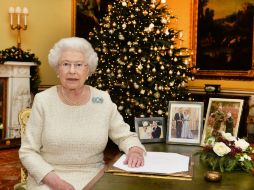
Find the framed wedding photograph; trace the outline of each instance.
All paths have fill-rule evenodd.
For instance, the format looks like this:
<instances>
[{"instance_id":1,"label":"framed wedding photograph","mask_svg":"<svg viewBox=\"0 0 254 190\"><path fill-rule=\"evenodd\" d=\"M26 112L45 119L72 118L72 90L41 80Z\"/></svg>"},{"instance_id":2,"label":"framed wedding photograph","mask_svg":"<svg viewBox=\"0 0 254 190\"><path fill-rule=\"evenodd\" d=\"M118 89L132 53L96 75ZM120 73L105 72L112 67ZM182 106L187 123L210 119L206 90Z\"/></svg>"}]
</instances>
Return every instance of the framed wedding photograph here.
<instances>
[{"instance_id":1,"label":"framed wedding photograph","mask_svg":"<svg viewBox=\"0 0 254 190\"><path fill-rule=\"evenodd\" d=\"M203 120L203 115L204 103L202 102L177 101L170 101L169 104L168 112L169 114L168 119L167 132L166 139L166 143L178 144L195 145L200 145L201 138L202 134Z\"/></svg>"},{"instance_id":2,"label":"framed wedding photograph","mask_svg":"<svg viewBox=\"0 0 254 190\"><path fill-rule=\"evenodd\" d=\"M165 131L166 129L164 119L163 117L148 117L146 118L135 118L135 129L141 142L144 143L161 142L165 142Z\"/></svg>"},{"instance_id":3,"label":"framed wedding photograph","mask_svg":"<svg viewBox=\"0 0 254 190\"><path fill-rule=\"evenodd\" d=\"M219 131L219 132L223 131L227 133L231 133L233 136L237 137L238 134L239 124L242 112L244 100L240 99L234 99L214 98L210 98L209 101L206 116L203 133L202 138L201 145L205 145L206 144L208 139L211 137L213 132Z\"/></svg>"}]
</instances>

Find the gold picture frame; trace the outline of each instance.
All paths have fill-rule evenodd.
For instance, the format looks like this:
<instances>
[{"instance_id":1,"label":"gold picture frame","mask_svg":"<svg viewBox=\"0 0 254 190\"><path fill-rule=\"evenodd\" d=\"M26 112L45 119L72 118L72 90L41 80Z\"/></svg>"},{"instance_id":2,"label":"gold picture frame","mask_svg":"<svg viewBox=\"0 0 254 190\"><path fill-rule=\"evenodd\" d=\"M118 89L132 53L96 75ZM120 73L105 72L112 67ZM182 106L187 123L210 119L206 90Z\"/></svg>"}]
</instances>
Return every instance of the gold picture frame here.
<instances>
[{"instance_id":1,"label":"gold picture frame","mask_svg":"<svg viewBox=\"0 0 254 190\"><path fill-rule=\"evenodd\" d=\"M228 133L230 132L233 136L237 137L239 129L239 125L243 109L244 100L242 99L238 99L216 98L209 98L208 108L207 109L206 116L203 133L201 143L202 146L206 144L207 140L211 137L214 130L219 131L223 131Z\"/></svg>"},{"instance_id":2,"label":"gold picture frame","mask_svg":"<svg viewBox=\"0 0 254 190\"><path fill-rule=\"evenodd\" d=\"M223 69L221 64L216 61L212 62L213 61L211 58L211 67L207 68L200 68L199 66L203 64L204 66L205 64L209 65L209 56L205 57L204 61L201 64L199 59L196 56L200 54L198 49L202 50L202 54L211 54L212 56L216 53L207 51L206 49L200 46L201 42L201 36L199 40L198 37L199 28L197 24L201 22L199 11L205 9L201 9L199 4L200 0L193 0L193 3L191 7L192 16L191 17L190 43L190 47L193 51L192 66L196 67L193 72L195 73L197 79L225 79L248 80L253 80L254 74L254 23L250 27L252 31L250 38L252 38L252 42L250 39L250 44L251 52L249 56L248 69L246 65L244 69L241 69L242 65L247 63L245 62L234 62L234 70L232 66L233 64L226 65L226 62L221 62L225 65ZM227 5L225 1L221 7L221 0L213 0L213 7L211 4L211 7L207 6L205 11L210 11L211 15L213 13L216 17L216 7L219 9L218 12L224 10L225 12L230 11L226 9L232 9L232 6L236 6L236 3L232 2L235 0L226 1L229 3ZM231 52L229 55L226 55L228 51L236 51L229 48L222 49L222 45L214 48L214 52L215 50L221 56L230 56L226 59L229 60L236 54ZM226 25L226 16L220 19L221 25ZM237 51L239 59L243 59L244 55L242 55ZM235 42L236 39L232 37L231 41L227 42L227 44ZM246 0L250 3L254 5L254 0ZM212 67L217 64L217 68L214 68ZM231 27L232 30L236 30L236 28ZM234 35L240 39L241 36ZM228 34L224 33L225 37L226 38ZM221 47L221 52L217 51ZM232 15L234 12L229 13ZM216 18L212 21L215 22ZM243 0L242 0L242 2L247 2ZM220 59L219 55L217 58ZM234 22L230 24L235 24ZM223 39L222 41L228 39ZM233 63L232 61L228 63ZM237 9L238 7L234 7ZM205 43L203 40L203 44ZM239 69L237 68L239 65ZM218 68L221 67L219 70Z\"/></svg>"}]
</instances>

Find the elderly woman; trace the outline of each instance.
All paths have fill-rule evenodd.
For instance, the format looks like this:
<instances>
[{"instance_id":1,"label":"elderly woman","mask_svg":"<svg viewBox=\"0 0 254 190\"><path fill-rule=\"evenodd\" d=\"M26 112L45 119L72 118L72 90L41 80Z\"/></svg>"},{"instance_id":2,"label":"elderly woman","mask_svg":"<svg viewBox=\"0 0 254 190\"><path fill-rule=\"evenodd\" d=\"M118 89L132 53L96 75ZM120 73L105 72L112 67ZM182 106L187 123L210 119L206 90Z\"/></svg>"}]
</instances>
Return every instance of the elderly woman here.
<instances>
[{"instance_id":1,"label":"elderly woman","mask_svg":"<svg viewBox=\"0 0 254 190\"><path fill-rule=\"evenodd\" d=\"M25 135L23 139L19 154L22 163L29 173L27 187L31 190L80 190L104 167L103 156L103 152L105 148L109 137L118 145L119 149L127 154L125 162L130 167L141 167L144 163L143 155L145 151L136 134L129 131L129 125L125 123L116 106L111 100L109 94L88 85L84 85L89 76L95 72L98 60L97 56L89 42L81 38L72 37L63 39L56 43L50 51L48 58L49 63L55 70L60 80L61 85L57 85L37 94L35 96L29 121L28 121Z\"/></svg>"}]
</instances>

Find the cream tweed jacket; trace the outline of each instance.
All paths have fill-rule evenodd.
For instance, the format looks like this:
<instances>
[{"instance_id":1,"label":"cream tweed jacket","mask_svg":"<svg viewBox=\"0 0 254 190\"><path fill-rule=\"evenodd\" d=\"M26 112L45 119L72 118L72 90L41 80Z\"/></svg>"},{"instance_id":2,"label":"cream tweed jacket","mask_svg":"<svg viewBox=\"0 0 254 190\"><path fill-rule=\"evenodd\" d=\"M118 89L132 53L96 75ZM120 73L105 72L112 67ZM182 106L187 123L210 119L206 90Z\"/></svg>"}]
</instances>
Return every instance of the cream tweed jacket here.
<instances>
[{"instance_id":1,"label":"cream tweed jacket","mask_svg":"<svg viewBox=\"0 0 254 190\"><path fill-rule=\"evenodd\" d=\"M106 146L109 137L116 143L121 151L127 153L130 147L137 146L144 148L137 137L136 133L130 132L129 125L124 122L122 117L118 111L116 105L112 102L108 93L89 86L91 94L89 102L84 105L78 106L72 106L64 104L59 97L57 93L57 87L55 86L39 93L35 96L31 114L29 119L24 137L19 152L19 156L22 163L29 173L28 180L28 190L50 190L47 186L41 182L45 175L52 171L56 173L63 179L72 184L76 190L81 190L99 171L104 166L103 157L103 152Z\"/></svg>"}]
</instances>

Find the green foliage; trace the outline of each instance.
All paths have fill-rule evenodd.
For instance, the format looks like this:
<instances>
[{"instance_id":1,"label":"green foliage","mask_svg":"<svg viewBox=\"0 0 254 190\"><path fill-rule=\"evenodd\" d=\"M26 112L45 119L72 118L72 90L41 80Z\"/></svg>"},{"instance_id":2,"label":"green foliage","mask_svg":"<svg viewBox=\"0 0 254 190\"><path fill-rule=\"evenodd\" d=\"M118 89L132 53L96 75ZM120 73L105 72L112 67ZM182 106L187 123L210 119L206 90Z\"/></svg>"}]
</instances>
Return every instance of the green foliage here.
<instances>
[{"instance_id":1,"label":"green foliage","mask_svg":"<svg viewBox=\"0 0 254 190\"><path fill-rule=\"evenodd\" d=\"M99 21L99 27L95 28L90 34L89 41L91 42L99 56L99 64L96 74L90 78L88 82L94 86L109 92L113 100L117 105L119 110L125 119L143 116L147 117L154 116L166 116L168 104L169 100L179 100L188 99L189 92L185 86L187 82L193 78L189 64L189 54L188 49L180 46L177 43L182 34L168 26L174 17L167 8L166 4L159 1L143 0L121 0L114 2L103 19Z\"/></svg>"},{"instance_id":2,"label":"green foliage","mask_svg":"<svg viewBox=\"0 0 254 190\"><path fill-rule=\"evenodd\" d=\"M229 155L228 155L221 157L217 155L214 153L209 153L202 151L199 152L194 155L199 155L200 157L200 161L204 164L206 165L213 170L219 170L222 172L229 172L238 170L242 170L248 172L249 172L253 169L254 165L252 161L250 160L239 161L237 158L238 157L233 157Z\"/></svg>"},{"instance_id":3,"label":"green foliage","mask_svg":"<svg viewBox=\"0 0 254 190\"><path fill-rule=\"evenodd\" d=\"M31 77L30 80L30 88L31 92L35 95L38 91L38 88L41 81L40 79L39 72L39 67L38 67L41 63L38 57L33 53L29 51L24 51L21 49L14 46L13 47L5 49L0 51L0 64L4 64L4 62L8 61L27 62L33 62L37 65L31 67L30 72Z\"/></svg>"}]
</instances>

